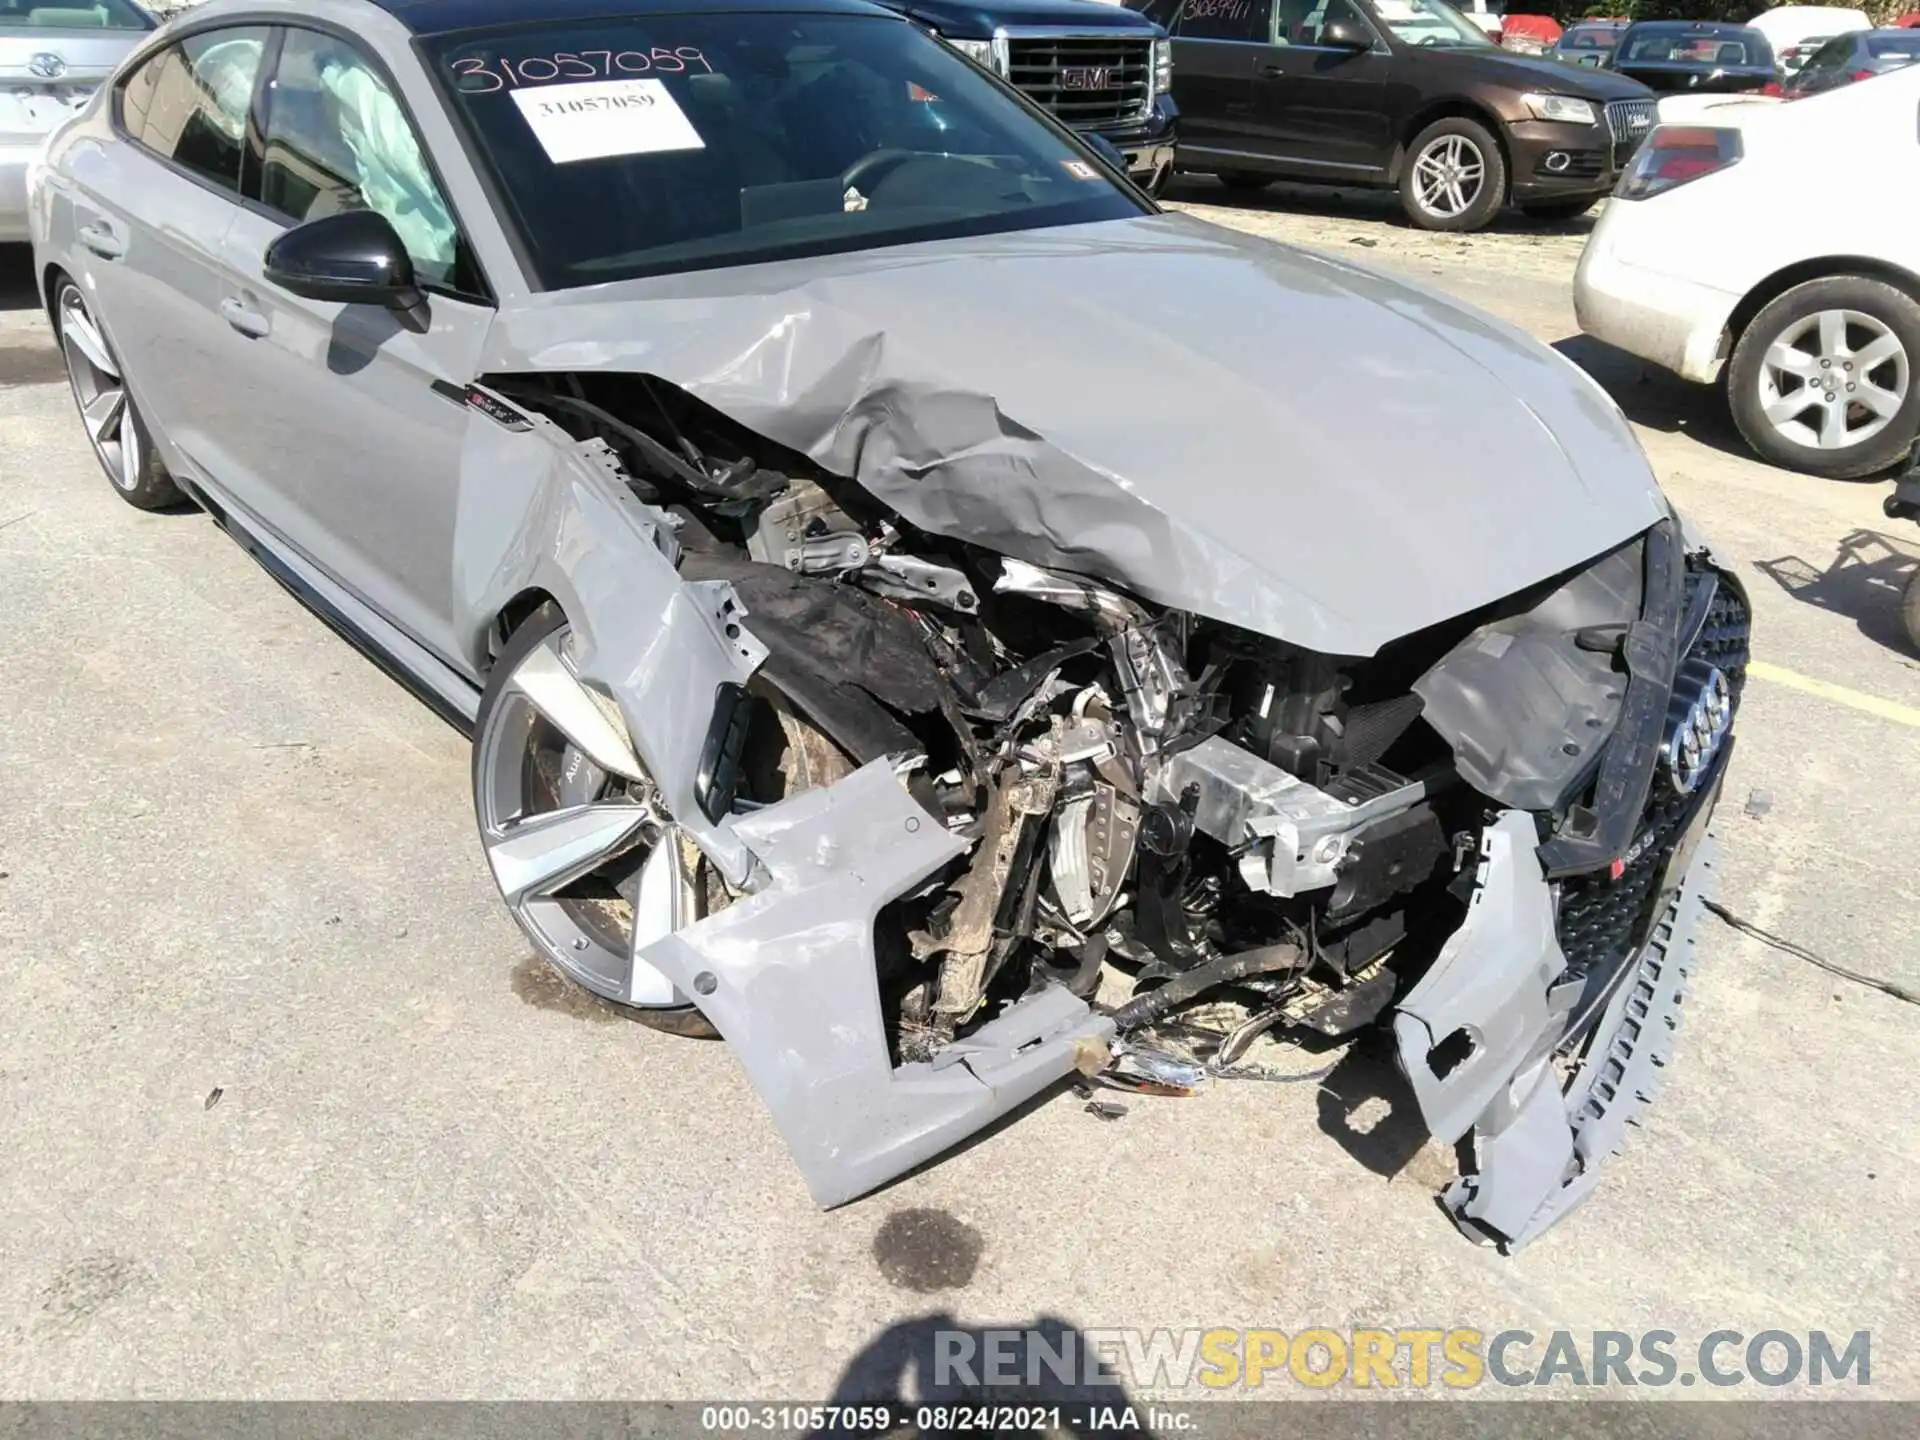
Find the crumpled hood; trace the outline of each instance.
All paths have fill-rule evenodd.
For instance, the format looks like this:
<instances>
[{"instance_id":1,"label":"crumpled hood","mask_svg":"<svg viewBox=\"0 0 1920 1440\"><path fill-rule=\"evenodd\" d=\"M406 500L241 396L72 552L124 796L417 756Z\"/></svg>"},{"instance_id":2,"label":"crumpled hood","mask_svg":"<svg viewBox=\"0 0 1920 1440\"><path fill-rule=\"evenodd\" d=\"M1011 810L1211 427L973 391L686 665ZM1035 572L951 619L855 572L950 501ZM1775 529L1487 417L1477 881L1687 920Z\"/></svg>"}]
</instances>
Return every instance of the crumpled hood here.
<instances>
[{"instance_id":1,"label":"crumpled hood","mask_svg":"<svg viewBox=\"0 0 1920 1440\"><path fill-rule=\"evenodd\" d=\"M1565 359L1500 322L1406 281L1171 214L665 277L536 296L505 309L489 340L486 371L610 370L657 375L863 487L921 528L1043 565L1102 577L1147 598L1331 654L1368 655L1395 638L1487 604L1611 549L1666 513L1645 459L1615 405Z\"/></svg>"}]
</instances>

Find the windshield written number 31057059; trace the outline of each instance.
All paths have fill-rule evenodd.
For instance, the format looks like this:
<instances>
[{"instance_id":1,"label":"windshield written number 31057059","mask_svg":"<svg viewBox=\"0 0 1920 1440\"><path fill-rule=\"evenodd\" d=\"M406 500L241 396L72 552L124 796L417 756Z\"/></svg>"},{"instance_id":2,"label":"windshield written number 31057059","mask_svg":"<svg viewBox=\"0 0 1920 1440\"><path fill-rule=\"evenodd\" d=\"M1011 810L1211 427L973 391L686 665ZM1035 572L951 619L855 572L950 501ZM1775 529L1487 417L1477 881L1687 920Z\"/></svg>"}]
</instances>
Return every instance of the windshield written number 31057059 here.
<instances>
[{"instance_id":1,"label":"windshield written number 31057059","mask_svg":"<svg viewBox=\"0 0 1920 1440\"><path fill-rule=\"evenodd\" d=\"M916 27L881 16L732 13L637 17L445 36L433 42L435 71L495 180L539 284L551 288L933 239L1131 217L1144 207L1106 174L1071 133L1042 117Z\"/></svg>"}]
</instances>

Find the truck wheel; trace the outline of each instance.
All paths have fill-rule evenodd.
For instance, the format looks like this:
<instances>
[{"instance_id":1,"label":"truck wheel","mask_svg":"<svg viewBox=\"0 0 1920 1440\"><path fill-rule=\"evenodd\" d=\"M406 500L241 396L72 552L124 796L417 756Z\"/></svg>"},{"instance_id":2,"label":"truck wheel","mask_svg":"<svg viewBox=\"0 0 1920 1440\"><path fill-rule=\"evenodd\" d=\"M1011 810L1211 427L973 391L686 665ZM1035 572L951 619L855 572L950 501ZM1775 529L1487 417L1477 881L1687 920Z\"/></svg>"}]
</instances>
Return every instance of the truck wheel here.
<instances>
[{"instance_id":1,"label":"truck wheel","mask_svg":"<svg viewBox=\"0 0 1920 1440\"><path fill-rule=\"evenodd\" d=\"M1920 303L1904 291L1876 279L1851 274L1814 280L1795 286L1763 308L1746 327L1735 346L1727 373L1729 404L1739 430L1756 452L1775 465L1828 478L1845 479L1871 475L1900 461L1920 429Z\"/></svg>"},{"instance_id":2,"label":"truck wheel","mask_svg":"<svg viewBox=\"0 0 1920 1440\"><path fill-rule=\"evenodd\" d=\"M1244 171L1217 172L1217 178L1224 187L1233 192L1251 193L1263 190L1272 182L1273 177L1256 172Z\"/></svg>"},{"instance_id":3,"label":"truck wheel","mask_svg":"<svg viewBox=\"0 0 1920 1440\"><path fill-rule=\"evenodd\" d=\"M1399 185L1403 208L1414 225L1427 230L1457 232L1479 230L1489 223L1504 202L1507 185L1506 163L1499 146L1485 127L1470 118L1446 117L1424 128L1410 145Z\"/></svg>"}]
</instances>

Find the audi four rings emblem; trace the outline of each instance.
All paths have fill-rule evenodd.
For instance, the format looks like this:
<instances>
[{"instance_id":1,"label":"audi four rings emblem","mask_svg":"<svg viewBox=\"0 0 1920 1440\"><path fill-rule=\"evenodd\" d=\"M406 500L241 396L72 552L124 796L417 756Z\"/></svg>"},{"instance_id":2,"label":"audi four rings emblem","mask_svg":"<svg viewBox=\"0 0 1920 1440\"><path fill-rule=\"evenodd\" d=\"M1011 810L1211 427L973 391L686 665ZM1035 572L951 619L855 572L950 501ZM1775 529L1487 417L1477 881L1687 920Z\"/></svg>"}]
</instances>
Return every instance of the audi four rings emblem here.
<instances>
[{"instance_id":1,"label":"audi four rings emblem","mask_svg":"<svg viewBox=\"0 0 1920 1440\"><path fill-rule=\"evenodd\" d=\"M30 57L27 68L32 75L41 79L58 79L67 72L67 64L61 56L50 52L41 52Z\"/></svg>"},{"instance_id":2,"label":"audi four rings emblem","mask_svg":"<svg viewBox=\"0 0 1920 1440\"><path fill-rule=\"evenodd\" d=\"M1691 794L1711 768L1729 730L1732 716L1732 692L1723 671L1703 661L1693 660L1683 666L1675 682L1669 708L1667 737L1663 746L1663 756L1671 783L1680 795Z\"/></svg>"}]
</instances>

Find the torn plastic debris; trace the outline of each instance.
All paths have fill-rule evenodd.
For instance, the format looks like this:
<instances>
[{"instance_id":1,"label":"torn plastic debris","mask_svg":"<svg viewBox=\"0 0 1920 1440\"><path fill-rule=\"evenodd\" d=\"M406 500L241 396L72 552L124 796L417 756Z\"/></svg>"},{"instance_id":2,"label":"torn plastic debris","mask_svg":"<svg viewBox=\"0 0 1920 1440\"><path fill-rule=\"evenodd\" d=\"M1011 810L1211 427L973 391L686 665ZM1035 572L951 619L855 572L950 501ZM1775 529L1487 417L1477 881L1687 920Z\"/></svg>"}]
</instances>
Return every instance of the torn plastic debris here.
<instances>
[{"instance_id":1,"label":"torn plastic debris","mask_svg":"<svg viewBox=\"0 0 1920 1440\"><path fill-rule=\"evenodd\" d=\"M1115 1041L1112 1062L1097 1078L1108 1087L1142 1094L1181 1097L1193 1095L1206 1086L1207 1068L1195 1059L1130 1041Z\"/></svg>"}]
</instances>

